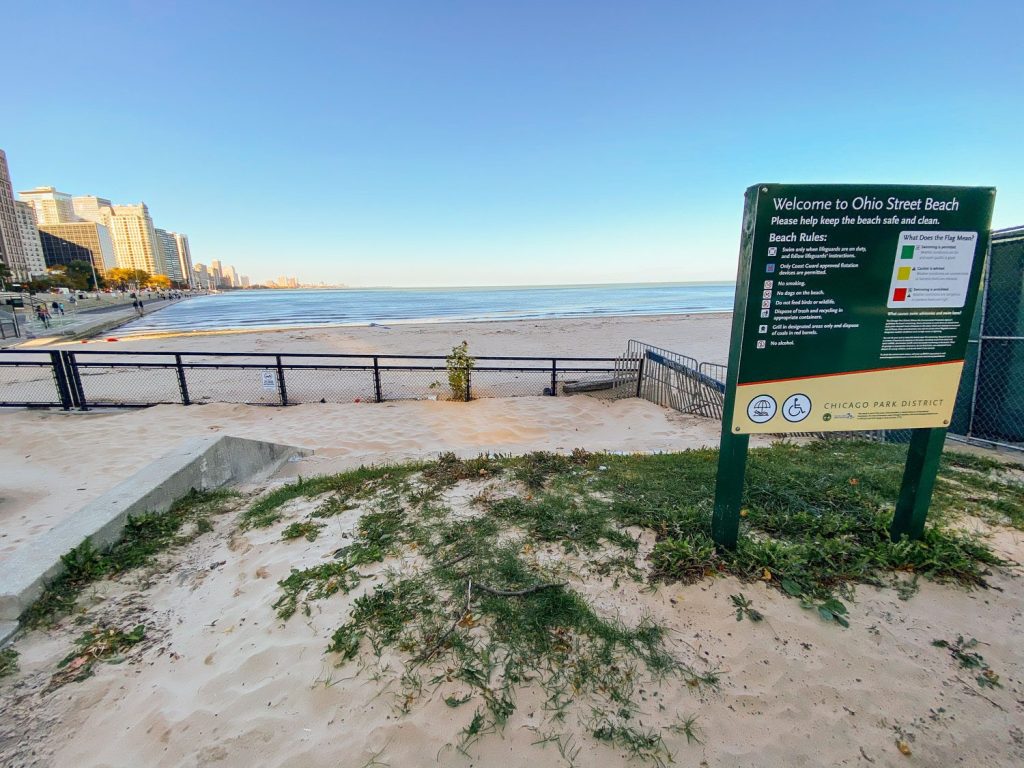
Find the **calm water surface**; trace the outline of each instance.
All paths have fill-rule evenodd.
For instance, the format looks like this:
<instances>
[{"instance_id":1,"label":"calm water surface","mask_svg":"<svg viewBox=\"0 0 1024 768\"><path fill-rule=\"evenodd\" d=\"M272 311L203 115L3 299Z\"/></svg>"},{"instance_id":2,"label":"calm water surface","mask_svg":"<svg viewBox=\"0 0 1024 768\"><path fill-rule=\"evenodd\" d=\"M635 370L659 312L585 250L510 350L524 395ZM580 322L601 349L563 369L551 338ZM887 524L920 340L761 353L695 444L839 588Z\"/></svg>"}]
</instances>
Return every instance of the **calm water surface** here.
<instances>
[{"instance_id":1,"label":"calm water surface","mask_svg":"<svg viewBox=\"0 0 1024 768\"><path fill-rule=\"evenodd\" d=\"M123 327L118 334L311 326L389 324L420 322L507 320L698 313L732 311L734 283L674 283L585 286L401 289L276 290L245 290L192 298L161 310Z\"/></svg>"}]
</instances>

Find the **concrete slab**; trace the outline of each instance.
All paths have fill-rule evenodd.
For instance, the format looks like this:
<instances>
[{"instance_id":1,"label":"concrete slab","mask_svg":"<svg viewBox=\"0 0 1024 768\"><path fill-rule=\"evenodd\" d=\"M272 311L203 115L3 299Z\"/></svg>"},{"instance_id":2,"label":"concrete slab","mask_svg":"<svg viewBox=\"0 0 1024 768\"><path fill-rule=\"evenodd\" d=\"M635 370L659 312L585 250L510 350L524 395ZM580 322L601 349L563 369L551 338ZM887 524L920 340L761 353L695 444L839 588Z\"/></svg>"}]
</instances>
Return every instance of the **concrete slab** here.
<instances>
[{"instance_id":1,"label":"concrete slab","mask_svg":"<svg viewBox=\"0 0 1024 768\"><path fill-rule=\"evenodd\" d=\"M171 452L153 462L46 533L37 538L0 563L0 626L16 621L21 614L42 592L47 582L59 574L62 569L61 556L89 538L98 549L110 545L119 538L129 516L146 512L166 512L176 500L193 489L210 490L249 480L258 475L271 473L292 456L312 454L311 449L221 435L194 438L184 441Z\"/></svg>"}]
</instances>

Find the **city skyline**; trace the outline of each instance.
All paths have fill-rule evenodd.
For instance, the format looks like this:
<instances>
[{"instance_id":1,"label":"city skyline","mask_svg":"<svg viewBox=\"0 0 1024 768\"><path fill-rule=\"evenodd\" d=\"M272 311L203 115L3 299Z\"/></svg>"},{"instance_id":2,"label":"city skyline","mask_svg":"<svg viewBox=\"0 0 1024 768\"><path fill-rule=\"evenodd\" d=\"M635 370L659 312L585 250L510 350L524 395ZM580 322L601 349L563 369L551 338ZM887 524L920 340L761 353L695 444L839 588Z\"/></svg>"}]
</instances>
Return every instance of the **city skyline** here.
<instances>
[{"instance_id":1,"label":"city skyline","mask_svg":"<svg viewBox=\"0 0 1024 768\"><path fill-rule=\"evenodd\" d=\"M193 265L188 235L155 226L145 202L120 205L95 195L72 195L53 186L40 186L15 192L9 175L0 174L5 181L5 189L0 189L0 197L9 205L13 200L13 208L2 210L18 226L0 226L0 237L17 234L21 240L21 254L5 240L0 255L5 262L12 262L13 278L22 279L45 275L48 267L66 265L75 259L89 262L100 277L115 267L145 271L152 275L164 275L177 284L217 289L257 287L262 284L271 287L301 287L296 277L271 279L253 284L250 278L232 266L213 259L210 272L201 264ZM7 250L11 251L13 258L8 258Z\"/></svg>"},{"instance_id":2,"label":"city skyline","mask_svg":"<svg viewBox=\"0 0 1024 768\"><path fill-rule=\"evenodd\" d=\"M12 201L8 199L17 194L13 204L17 212L24 266L12 269L14 279L25 280L45 276L48 268L68 265L74 261L88 261L99 278L115 268L143 271L154 276L163 275L178 287L192 287L194 280L190 249L186 235L156 227L145 203L115 204L110 199L92 195L72 195L53 186L39 186L14 193L9 173L0 193L0 208ZM4 258L13 267L19 259Z\"/></svg>"},{"instance_id":3,"label":"city skyline","mask_svg":"<svg viewBox=\"0 0 1024 768\"><path fill-rule=\"evenodd\" d=\"M1024 80L1024 61L1013 35L1024 20L1024 6L1007 1L986 3L983 14L968 6L935 7L920 0L894 7L881 1L829 7L793 2L690 7L684 4L463 4L441 10L403 1L385 6L311 5L317 23L285 6L181 3L170 7L126 3L100 19L89 7L17 5L6 11L8 59L34 61L37 77L12 79L3 134L15 179L76 190L100 190L118 200L140 199L191 234L204 259L236 264L259 280L273 279L285 264L304 281L369 285L506 285L734 279L744 188L764 181L982 184L998 187L994 226L1015 226L1024 207L1024 158L1017 135L1024 107L1010 97ZM65 60L89 60L98 70L118 72L118 89L70 91L55 101L33 83L60 80ZM40 59L33 49L43 30L63 58ZM984 39L969 52L938 41ZM69 115L75 118L75 142L65 141Z\"/></svg>"}]
</instances>

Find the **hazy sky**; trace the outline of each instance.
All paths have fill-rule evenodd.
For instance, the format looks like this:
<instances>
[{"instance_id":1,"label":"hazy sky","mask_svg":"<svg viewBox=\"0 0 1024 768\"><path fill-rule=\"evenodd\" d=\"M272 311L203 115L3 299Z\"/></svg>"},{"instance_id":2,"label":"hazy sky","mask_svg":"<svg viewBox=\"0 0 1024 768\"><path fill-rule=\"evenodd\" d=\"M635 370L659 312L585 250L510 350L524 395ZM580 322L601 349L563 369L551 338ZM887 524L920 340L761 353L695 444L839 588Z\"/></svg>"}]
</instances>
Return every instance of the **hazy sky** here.
<instances>
[{"instance_id":1,"label":"hazy sky","mask_svg":"<svg viewBox=\"0 0 1024 768\"><path fill-rule=\"evenodd\" d=\"M49 184L68 192L148 204L157 226L189 234L195 261L223 260L258 280L283 274L354 285L446 285L734 279L743 189L756 182L880 182L996 185L995 226L1024 225L1024 2L644 2L640 0L410 2L49 2L5 3L0 20L5 69L0 107L0 147L6 149L16 190Z\"/></svg>"}]
</instances>

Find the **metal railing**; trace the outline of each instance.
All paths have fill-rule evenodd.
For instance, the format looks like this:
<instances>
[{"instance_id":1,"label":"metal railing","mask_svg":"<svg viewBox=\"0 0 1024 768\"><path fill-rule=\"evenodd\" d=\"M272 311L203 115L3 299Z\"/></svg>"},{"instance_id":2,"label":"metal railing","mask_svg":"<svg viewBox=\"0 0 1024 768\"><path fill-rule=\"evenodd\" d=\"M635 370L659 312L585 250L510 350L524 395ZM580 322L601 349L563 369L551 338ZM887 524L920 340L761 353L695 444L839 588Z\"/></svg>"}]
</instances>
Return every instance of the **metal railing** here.
<instances>
[{"instance_id":1,"label":"metal railing","mask_svg":"<svg viewBox=\"0 0 1024 768\"><path fill-rule=\"evenodd\" d=\"M623 371L623 381L633 380L636 385L636 396L662 406L672 408L683 413L721 419L724 400L726 365L700 362L690 357L635 340L629 340L625 360L639 360L639 375L634 371Z\"/></svg>"},{"instance_id":2,"label":"metal railing","mask_svg":"<svg viewBox=\"0 0 1024 768\"><path fill-rule=\"evenodd\" d=\"M142 407L173 403L186 405L216 402L279 406L309 403L369 402L409 399L443 400L568 394L586 392L611 397L633 396L640 361L619 357L557 357L479 356L465 373L465 386L456 391L450 386L445 356L349 354L164 352L28 350L0 350L0 407L29 406L89 409L99 407ZM621 387L619 379L625 376L633 383Z\"/></svg>"}]
</instances>

